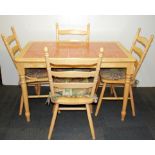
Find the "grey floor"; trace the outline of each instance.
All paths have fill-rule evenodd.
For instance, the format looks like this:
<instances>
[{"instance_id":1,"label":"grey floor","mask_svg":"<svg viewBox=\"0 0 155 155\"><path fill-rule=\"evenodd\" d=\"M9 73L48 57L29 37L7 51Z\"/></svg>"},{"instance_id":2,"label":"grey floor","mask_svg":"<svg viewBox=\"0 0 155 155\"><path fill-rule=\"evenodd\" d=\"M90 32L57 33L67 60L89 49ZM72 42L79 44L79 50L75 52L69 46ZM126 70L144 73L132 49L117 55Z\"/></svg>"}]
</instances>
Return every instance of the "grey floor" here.
<instances>
[{"instance_id":1,"label":"grey floor","mask_svg":"<svg viewBox=\"0 0 155 155\"><path fill-rule=\"evenodd\" d=\"M99 140L150 140L155 139L155 88L135 88L134 92L136 107L136 117L132 118L130 106L128 103L127 114L125 121L122 123L120 119L121 117L120 115L122 104L120 101L109 101L103 102L102 107L97 118L93 116L94 125L96 134L96 139ZM31 117L31 122L27 123L25 120L25 116L23 115L19 118L18 113L20 94L20 90L18 86L0 86L0 139L9 140L21 140L25 139L30 140L47 140L48 130L49 126L52 115L51 111L52 105L48 106L44 104L46 99L36 99L30 100ZM71 140L87 140L91 139L90 131L86 113L85 111L63 111L58 116L54 130L53 139L64 140L62 139ZM43 88L43 93L49 92L47 88ZM118 89L118 93L121 94L122 90ZM96 105L94 103L94 110L96 109ZM29 91L33 92L32 87ZM107 94L110 92L107 90ZM100 91L99 89L98 95Z\"/></svg>"}]
</instances>

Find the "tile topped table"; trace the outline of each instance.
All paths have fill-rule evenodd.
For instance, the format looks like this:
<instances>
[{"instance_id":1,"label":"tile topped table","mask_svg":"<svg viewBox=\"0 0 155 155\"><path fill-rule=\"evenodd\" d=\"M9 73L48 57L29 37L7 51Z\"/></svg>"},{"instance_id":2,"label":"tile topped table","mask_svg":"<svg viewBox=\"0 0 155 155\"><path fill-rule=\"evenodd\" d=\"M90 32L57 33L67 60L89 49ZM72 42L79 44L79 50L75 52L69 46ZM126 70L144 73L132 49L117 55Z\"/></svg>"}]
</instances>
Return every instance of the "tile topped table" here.
<instances>
[{"instance_id":1,"label":"tile topped table","mask_svg":"<svg viewBox=\"0 0 155 155\"><path fill-rule=\"evenodd\" d=\"M64 61L73 61L76 59L80 60L81 59L93 59L98 57L98 54L101 47L104 48L102 63L101 67L104 68L126 68L126 81L124 89L124 96L122 109L121 116L122 122L125 118L126 114L126 110L128 98L130 82L131 77L134 71L134 66L135 60L129 52L125 49L121 43L117 42L101 42L79 43L58 43L54 42L38 41L39 42L35 41L33 42L29 42L23 49L22 54L16 56L17 67L18 67L20 73L21 86L24 98L25 115L28 122L29 120L30 122L30 114L28 98L27 86L25 80L25 68L46 68L45 60L44 55L44 47L47 46L49 50L49 54L51 58L56 60L56 59Z\"/></svg>"}]
</instances>

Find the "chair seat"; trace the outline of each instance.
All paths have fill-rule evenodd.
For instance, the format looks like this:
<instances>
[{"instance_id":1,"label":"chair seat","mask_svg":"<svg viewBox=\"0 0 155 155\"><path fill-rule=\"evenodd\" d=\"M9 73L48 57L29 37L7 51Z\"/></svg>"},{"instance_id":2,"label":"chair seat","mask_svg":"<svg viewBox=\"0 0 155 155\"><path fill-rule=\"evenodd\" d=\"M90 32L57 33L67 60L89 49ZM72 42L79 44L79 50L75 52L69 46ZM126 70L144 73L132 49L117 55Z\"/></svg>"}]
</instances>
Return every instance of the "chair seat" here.
<instances>
[{"instance_id":1,"label":"chair seat","mask_svg":"<svg viewBox=\"0 0 155 155\"><path fill-rule=\"evenodd\" d=\"M100 73L101 79L102 80L118 80L125 79L126 73L126 69L101 69Z\"/></svg>"},{"instance_id":2,"label":"chair seat","mask_svg":"<svg viewBox=\"0 0 155 155\"><path fill-rule=\"evenodd\" d=\"M29 78L47 78L48 77L47 72L47 70L45 69L39 68L41 69L26 69L26 76Z\"/></svg>"}]
</instances>

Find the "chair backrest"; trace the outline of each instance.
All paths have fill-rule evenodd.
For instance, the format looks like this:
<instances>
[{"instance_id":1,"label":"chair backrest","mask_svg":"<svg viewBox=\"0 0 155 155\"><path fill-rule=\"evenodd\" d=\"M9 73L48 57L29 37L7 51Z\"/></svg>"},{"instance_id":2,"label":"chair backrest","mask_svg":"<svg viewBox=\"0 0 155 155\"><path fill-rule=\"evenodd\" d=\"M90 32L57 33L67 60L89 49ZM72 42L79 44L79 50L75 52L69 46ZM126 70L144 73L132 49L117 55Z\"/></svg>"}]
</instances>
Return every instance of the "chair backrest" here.
<instances>
[{"instance_id":1,"label":"chair backrest","mask_svg":"<svg viewBox=\"0 0 155 155\"><path fill-rule=\"evenodd\" d=\"M83 41L81 42L87 42L88 44L90 37L90 24L87 24L87 29L85 30L71 29L60 29L59 25L60 24L56 23L56 41L59 42L79 42ZM82 36L86 38L84 40L76 39L68 39L70 40L61 39L61 36L71 36L73 35Z\"/></svg>"},{"instance_id":2,"label":"chair backrest","mask_svg":"<svg viewBox=\"0 0 155 155\"><path fill-rule=\"evenodd\" d=\"M17 37L16 32L14 28L15 27L11 27L12 34L10 36L6 36L2 34L1 36L4 43L13 61L16 67L15 58L16 54L23 51L22 50L22 49L20 45L19 41Z\"/></svg>"},{"instance_id":3,"label":"chair backrest","mask_svg":"<svg viewBox=\"0 0 155 155\"><path fill-rule=\"evenodd\" d=\"M152 35L148 38L144 37L140 35L141 29L142 28L138 28L138 30L134 40L131 48L130 51L135 58L136 58L135 67L135 71L133 76L133 80L135 80L135 78L140 68L147 53L149 49L154 38L154 36Z\"/></svg>"},{"instance_id":4,"label":"chair backrest","mask_svg":"<svg viewBox=\"0 0 155 155\"><path fill-rule=\"evenodd\" d=\"M55 94L55 89L60 89L71 88L76 89L80 88L85 89L89 88L91 89L90 93L90 97L93 97L95 92L96 84L97 84L100 67L102 59L103 48L100 48L100 50L99 57L97 58L85 60L79 59L80 60L75 59L71 59L70 61L64 59L63 61L59 59L52 60L49 58L48 49L46 46L44 49L48 75L50 86L50 88L52 96L56 95ZM54 78L69 78L73 79L82 78L91 78L94 79L90 82L59 82L57 81L55 82ZM61 66L65 66L69 68L74 68L74 70L61 70L61 71L50 69L54 67L52 66L56 67ZM91 71L87 69L81 70L82 69L76 70L75 69L75 68L79 68L81 67L86 68L90 68L95 67Z\"/></svg>"}]
</instances>

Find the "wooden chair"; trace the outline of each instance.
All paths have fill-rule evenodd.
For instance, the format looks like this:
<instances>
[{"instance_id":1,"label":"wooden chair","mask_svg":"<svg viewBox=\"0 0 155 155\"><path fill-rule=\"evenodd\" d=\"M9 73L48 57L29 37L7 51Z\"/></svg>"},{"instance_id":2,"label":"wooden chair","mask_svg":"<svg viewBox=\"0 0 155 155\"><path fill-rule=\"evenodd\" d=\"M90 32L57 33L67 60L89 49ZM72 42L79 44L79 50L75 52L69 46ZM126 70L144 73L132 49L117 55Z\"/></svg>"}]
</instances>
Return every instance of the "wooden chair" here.
<instances>
[{"instance_id":1,"label":"wooden chair","mask_svg":"<svg viewBox=\"0 0 155 155\"><path fill-rule=\"evenodd\" d=\"M90 130L92 135L92 139L95 139L95 133L92 119L90 109L90 105L94 102L95 96L95 90L101 63L102 57L103 48L100 49L100 51L99 58L89 59L87 61L81 60L83 59L66 61L59 60L61 59L56 60L52 60L49 58L48 49L46 46L44 50L45 52L45 56L50 87L50 96L51 100L54 104L53 112L53 116L51 122L51 124L49 130L48 139L51 139L55 122L57 116L58 110L86 110L90 127ZM69 68L74 68L74 70L70 69L66 70L62 69L58 70L59 69L52 69L53 67L57 67L60 66L65 66ZM66 105L71 105L74 107L60 107L61 104L61 106ZM93 67L95 68L91 71L84 68L91 68ZM79 69L82 65L83 69L83 70ZM75 107L75 105L79 105L80 107Z\"/></svg>"},{"instance_id":2,"label":"wooden chair","mask_svg":"<svg viewBox=\"0 0 155 155\"><path fill-rule=\"evenodd\" d=\"M123 97L118 97L116 92L115 90L115 86L120 85L118 86L123 85L125 84L126 70L124 69L102 69L100 73L101 81L103 84L99 100L97 106L95 114L95 116L97 116L103 99L106 100L123 100ZM141 29L139 28L131 48L130 50L131 54L135 57L136 60L135 65L135 70L131 80L129 95L131 97L127 98L130 99L131 107L132 111L132 115L135 116L135 108L133 94L132 87L134 84L136 80L137 79L135 79L138 72L147 53L150 47L154 37L152 34L148 39L140 35ZM112 93L114 93L114 97L104 97L104 94L107 84L110 84Z\"/></svg>"},{"instance_id":3,"label":"wooden chair","mask_svg":"<svg viewBox=\"0 0 155 155\"><path fill-rule=\"evenodd\" d=\"M29 95L28 98L41 98L48 97L48 95L40 95L40 90L41 84L46 83L48 82L47 73L46 69L26 69L25 73L26 79L26 83L35 87L35 89L36 95ZM8 51L11 58L14 63L17 70L18 72L18 67L17 69L15 58L17 54L21 54L22 53L22 49L21 47L15 31L14 27L11 27L12 33L12 35L8 36L8 37L2 34L1 36L4 43ZM23 95L21 95L20 105L19 110L19 115L22 115L23 106L24 102L23 101Z\"/></svg>"},{"instance_id":4,"label":"wooden chair","mask_svg":"<svg viewBox=\"0 0 155 155\"><path fill-rule=\"evenodd\" d=\"M58 23L56 23L56 41L58 44L56 45L62 48L63 47L65 48L67 42L68 43L81 43L77 45L82 48L86 47L87 51L88 49L88 45L90 44L88 44L90 40L90 25L88 22L87 27L85 30L79 29L61 29ZM66 37L68 36L67 40L66 38L61 39L63 38L60 38L63 36ZM76 38L76 36L80 36L79 37L81 36L81 38ZM73 38L69 38L71 37L73 37L71 36L75 36L74 40ZM65 44L63 44L64 42ZM68 44L67 45L68 48ZM75 45L76 48L76 44ZM66 70L65 68L64 70ZM60 43L62 44L59 44Z\"/></svg>"},{"instance_id":5,"label":"wooden chair","mask_svg":"<svg viewBox=\"0 0 155 155\"><path fill-rule=\"evenodd\" d=\"M57 43L62 42L84 42L88 43L90 38L90 24L87 24L87 29L85 30L71 29L61 29L60 30L59 25L60 24L56 23L56 39ZM82 41L78 39L71 39L67 40L63 39L62 41L61 36L66 36L70 35L68 36L72 35L70 36L74 35L81 36L85 36L85 39Z\"/></svg>"}]
</instances>

